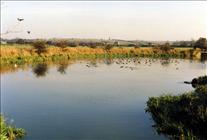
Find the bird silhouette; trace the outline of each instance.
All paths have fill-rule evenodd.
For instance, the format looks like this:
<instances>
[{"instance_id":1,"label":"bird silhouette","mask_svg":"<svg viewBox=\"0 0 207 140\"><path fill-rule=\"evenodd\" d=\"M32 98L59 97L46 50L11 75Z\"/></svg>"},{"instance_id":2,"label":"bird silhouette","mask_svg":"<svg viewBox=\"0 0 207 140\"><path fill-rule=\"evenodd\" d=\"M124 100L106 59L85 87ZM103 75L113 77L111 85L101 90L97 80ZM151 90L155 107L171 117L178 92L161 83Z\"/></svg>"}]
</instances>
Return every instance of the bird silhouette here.
<instances>
[{"instance_id":1,"label":"bird silhouette","mask_svg":"<svg viewBox=\"0 0 207 140\"><path fill-rule=\"evenodd\" d=\"M32 31L27 31L28 34L32 33L30 32Z\"/></svg>"},{"instance_id":2,"label":"bird silhouette","mask_svg":"<svg viewBox=\"0 0 207 140\"><path fill-rule=\"evenodd\" d=\"M24 20L23 18L17 18L18 22L19 20L20 22Z\"/></svg>"}]
</instances>

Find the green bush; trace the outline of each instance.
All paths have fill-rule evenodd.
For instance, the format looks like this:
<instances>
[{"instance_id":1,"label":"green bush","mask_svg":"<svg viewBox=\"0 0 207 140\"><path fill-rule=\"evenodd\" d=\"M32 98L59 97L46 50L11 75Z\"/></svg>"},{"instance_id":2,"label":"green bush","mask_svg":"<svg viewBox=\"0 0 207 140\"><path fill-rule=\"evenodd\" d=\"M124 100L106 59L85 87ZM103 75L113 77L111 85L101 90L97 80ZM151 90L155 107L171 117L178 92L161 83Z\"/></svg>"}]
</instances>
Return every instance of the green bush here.
<instances>
[{"instance_id":1,"label":"green bush","mask_svg":"<svg viewBox=\"0 0 207 140\"><path fill-rule=\"evenodd\" d=\"M200 86L194 91L180 95L175 96L171 95L165 95L158 97L150 97L148 101L147 100L147 105L146 112L148 112L151 116L155 123L154 127L158 133L159 134L163 134L172 139L203 139L207 138L207 85L202 85L204 86Z\"/></svg>"},{"instance_id":2,"label":"green bush","mask_svg":"<svg viewBox=\"0 0 207 140\"><path fill-rule=\"evenodd\" d=\"M206 85L207 83L207 75L205 76L201 76L197 78L194 78L191 82L192 86L195 87L199 86L200 85Z\"/></svg>"}]
</instances>

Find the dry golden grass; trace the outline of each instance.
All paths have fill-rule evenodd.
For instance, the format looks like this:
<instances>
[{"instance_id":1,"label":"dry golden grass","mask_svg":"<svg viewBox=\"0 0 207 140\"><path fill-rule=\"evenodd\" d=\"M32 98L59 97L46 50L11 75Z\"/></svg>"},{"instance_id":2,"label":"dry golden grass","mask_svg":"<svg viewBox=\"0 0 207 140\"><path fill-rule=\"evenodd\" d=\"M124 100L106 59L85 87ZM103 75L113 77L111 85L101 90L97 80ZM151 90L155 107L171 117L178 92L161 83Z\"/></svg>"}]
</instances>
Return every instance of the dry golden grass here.
<instances>
[{"instance_id":1,"label":"dry golden grass","mask_svg":"<svg viewBox=\"0 0 207 140\"><path fill-rule=\"evenodd\" d=\"M185 55L183 56L188 57L192 56L195 57L199 57L200 53L200 49L194 50L190 48L177 48L173 49L168 52L163 52L162 50L149 47L145 48L121 47L115 47L113 48L109 51L104 50L104 48L99 48L101 47L96 48L82 47L78 47L70 48L72 47L61 48L53 46L49 46L48 48L47 46L47 51L41 54L41 56L46 57L52 56L55 55L66 55L74 57L81 55L100 55L108 53L111 54L127 54L144 55L161 54L180 55ZM1 58L23 57L30 57L39 56L35 49L31 48L33 47L29 45L3 45L1 48L1 55L0 53Z\"/></svg>"},{"instance_id":2,"label":"dry golden grass","mask_svg":"<svg viewBox=\"0 0 207 140\"><path fill-rule=\"evenodd\" d=\"M28 64L41 62L54 63L53 61L57 61L61 60L62 62L62 58L58 59L60 55L61 56L64 56L63 59L70 59L70 63L74 60L69 58L77 58L86 60L87 59L92 59L97 58L96 55L99 58L105 57L105 54L109 54L116 57L125 57L129 55L132 56L150 56L163 57L162 54L166 55L166 57L170 57L173 56L173 57L200 59L201 52L200 49L193 50L192 48L177 48L173 49L168 52L165 52L159 49L147 47L146 48L120 47L115 47L113 48L109 51L107 51L103 48L97 47L99 48L79 47L73 47L75 48L69 47L63 48L52 46L47 47L47 51L39 55L36 51L36 50L31 47L33 46L25 45L3 45L3 47L1 47L1 54L0 52L1 60L1 66L0 73L4 73L10 71L16 71L20 69L25 69L28 67L25 65L15 67L15 64L19 64L19 62L22 64ZM12 67L11 69L11 65L12 63ZM55 59L52 58L55 57Z\"/></svg>"}]
</instances>

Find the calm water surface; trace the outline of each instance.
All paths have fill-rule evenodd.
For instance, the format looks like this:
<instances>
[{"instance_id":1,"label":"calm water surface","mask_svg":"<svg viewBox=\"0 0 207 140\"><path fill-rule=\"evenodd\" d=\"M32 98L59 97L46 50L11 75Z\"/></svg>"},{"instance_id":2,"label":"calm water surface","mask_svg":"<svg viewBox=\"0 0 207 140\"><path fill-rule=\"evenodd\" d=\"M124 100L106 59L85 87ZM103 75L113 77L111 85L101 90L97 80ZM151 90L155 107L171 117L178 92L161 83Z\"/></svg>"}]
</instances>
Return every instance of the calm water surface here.
<instances>
[{"instance_id":1,"label":"calm water surface","mask_svg":"<svg viewBox=\"0 0 207 140\"><path fill-rule=\"evenodd\" d=\"M153 123L149 115L145 113L146 103L148 97L154 96L158 96L164 93L178 94L194 89L189 85L183 84L183 81L190 81L192 78L206 74L206 63L197 61L187 60L172 60L168 61L159 59L153 60L144 58L139 60L129 59L124 59L92 61L77 61L72 63L68 62L61 62L57 64L48 64L30 65L23 68L19 68L20 66L8 68L3 72L1 72L1 103L2 113L14 123L17 127L21 127L25 129L27 133L26 140L142 140L160 140L167 139L166 137L157 135L155 131L152 127Z\"/></svg>"}]
</instances>

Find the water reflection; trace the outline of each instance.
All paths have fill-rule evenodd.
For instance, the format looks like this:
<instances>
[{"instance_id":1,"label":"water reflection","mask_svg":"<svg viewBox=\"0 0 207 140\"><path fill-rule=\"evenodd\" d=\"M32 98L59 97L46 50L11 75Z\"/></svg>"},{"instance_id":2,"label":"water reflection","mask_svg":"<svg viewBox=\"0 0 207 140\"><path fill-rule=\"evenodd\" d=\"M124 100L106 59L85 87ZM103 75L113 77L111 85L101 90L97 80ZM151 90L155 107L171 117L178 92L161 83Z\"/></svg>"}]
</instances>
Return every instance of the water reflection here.
<instances>
[{"instance_id":1,"label":"water reflection","mask_svg":"<svg viewBox=\"0 0 207 140\"><path fill-rule=\"evenodd\" d=\"M18 123L18 127L26 128L28 136L24 139L48 139L90 139L94 140L99 139L114 140L115 138L119 140L127 140L146 139L163 140L164 138L155 134L148 118L148 114L144 114L145 102L149 96L157 96L165 91L169 91L176 94L188 90L192 90L191 86L178 83L177 82L185 80L192 80L191 78L196 76L204 71L204 64L196 61L189 63L189 60L175 59L170 59L170 64L166 67L162 66L163 59L141 58L128 58L126 59L104 59L82 60L72 60L64 62L61 61L53 63L47 62L36 65L27 65L28 70L22 69L19 65L15 68L20 70L12 73L2 74L2 96L2 107L6 116L13 116L14 120ZM43 75L48 77L37 78L29 75ZM105 64L106 61L110 62L110 65ZM176 67L180 67L177 72ZM66 74L61 76L60 73ZM90 65L89 69L86 65Z\"/></svg>"},{"instance_id":2,"label":"water reflection","mask_svg":"<svg viewBox=\"0 0 207 140\"><path fill-rule=\"evenodd\" d=\"M48 66L53 65L54 65L57 67L57 71L62 74L66 74L68 66L76 63L85 63L85 66L89 68L90 67L92 68L100 66L98 65L100 64L104 64L108 66L113 65L119 65L119 68L122 69L136 70L137 69L141 66L152 67L152 65L158 64L164 67L168 67L172 66L177 70L178 70L183 66L179 63L182 63L182 61L189 61L190 63L198 61L199 62L201 62L197 60L193 60L177 59L172 59L168 58L164 59L150 58L140 58L137 57L133 58L118 58L114 59L110 58L100 59L95 59L77 60L59 61L55 62L51 61L42 63L41 64L37 64L32 67L33 71L37 77L46 76L48 72ZM12 65L6 65L1 67L1 73L12 72L16 72L19 70L29 70L30 66L29 64L25 64L21 65L14 64ZM204 60L206 59L202 60L205 65L206 61ZM190 64L189 67L191 68Z\"/></svg>"},{"instance_id":3,"label":"water reflection","mask_svg":"<svg viewBox=\"0 0 207 140\"><path fill-rule=\"evenodd\" d=\"M97 62L96 60L93 60L89 62L86 64L86 67L98 67Z\"/></svg>"},{"instance_id":4,"label":"water reflection","mask_svg":"<svg viewBox=\"0 0 207 140\"><path fill-rule=\"evenodd\" d=\"M58 65L57 71L61 73L62 74L66 74L66 71L68 67L69 63L66 61L62 62L60 62L59 67Z\"/></svg>"},{"instance_id":5,"label":"water reflection","mask_svg":"<svg viewBox=\"0 0 207 140\"><path fill-rule=\"evenodd\" d=\"M161 61L161 65L165 66L169 66L170 62L171 63L170 59L164 59Z\"/></svg>"},{"instance_id":6,"label":"water reflection","mask_svg":"<svg viewBox=\"0 0 207 140\"><path fill-rule=\"evenodd\" d=\"M105 59L104 63L107 65L111 65L114 61L112 60L114 59L109 58Z\"/></svg>"},{"instance_id":7,"label":"water reflection","mask_svg":"<svg viewBox=\"0 0 207 140\"><path fill-rule=\"evenodd\" d=\"M45 63L41 63L43 64L38 64L33 67L32 70L36 77L42 77L46 76L46 75L48 72L48 65Z\"/></svg>"}]
</instances>

